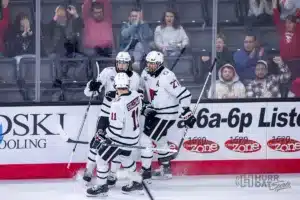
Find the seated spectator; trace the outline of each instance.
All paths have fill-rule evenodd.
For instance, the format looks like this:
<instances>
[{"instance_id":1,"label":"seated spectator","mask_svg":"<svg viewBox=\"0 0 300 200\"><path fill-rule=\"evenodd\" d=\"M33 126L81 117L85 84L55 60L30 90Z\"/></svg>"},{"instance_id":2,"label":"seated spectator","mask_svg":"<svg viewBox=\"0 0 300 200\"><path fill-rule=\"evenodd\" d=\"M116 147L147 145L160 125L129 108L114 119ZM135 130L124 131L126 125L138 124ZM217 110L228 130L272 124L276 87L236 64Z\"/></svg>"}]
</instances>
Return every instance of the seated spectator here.
<instances>
[{"instance_id":1,"label":"seated spectator","mask_svg":"<svg viewBox=\"0 0 300 200\"><path fill-rule=\"evenodd\" d=\"M8 6L9 2L9 0L2 0L2 18L0 20L0 56L4 56L5 48L5 42L4 38L6 34L6 32L9 26L9 21L10 15Z\"/></svg>"},{"instance_id":2,"label":"seated spectator","mask_svg":"<svg viewBox=\"0 0 300 200\"><path fill-rule=\"evenodd\" d=\"M218 72L221 67L228 63L233 65L234 63L233 59L233 55L226 46L225 41L225 37L223 34L219 34L217 35L216 44L217 62L216 63L216 71ZM201 59L204 65L205 71L208 72L209 68L211 65L211 57L209 56L202 56Z\"/></svg>"},{"instance_id":3,"label":"seated spectator","mask_svg":"<svg viewBox=\"0 0 300 200\"><path fill-rule=\"evenodd\" d=\"M56 71L58 78L61 78L62 76L66 76L68 69L67 67L60 67L59 57L75 57L80 55L80 38L83 26L83 21L79 16L75 7L70 5L66 10L63 6L58 6L55 11L55 15L52 21L44 27L44 34L43 40L45 47L45 51L47 55L54 59L55 63Z\"/></svg>"},{"instance_id":4,"label":"seated spectator","mask_svg":"<svg viewBox=\"0 0 300 200\"><path fill-rule=\"evenodd\" d=\"M153 42L153 32L150 27L147 23L143 21L142 14L140 9L134 9L130 12L129 21L121 26L120 48L121 51L128 51L134 59L134 62L132 66L135 71L139 71L140 69L140 63L142 60L145 54L146 54L150 51L151 47L151 42Z\"/></svg>"},{"instance_id":5,"label":"seated spectator","mask_svg":"<svg viewBox=\"0 0 300 200\"><path fill-rule=\"evenodd\" d=\"M300 25L297 21L297 17L296 17L292 15L288 15L285 20L286 21L281 21L280 18L280 14L277 5L277 3L273 3L274 21L275 24L278 32L279 32L280 36L280 55L285 62L289 60L298 59L300 58Z\"/></svg>"},{"instance_id":6,"label":"seated spectator","mask_svg":"<svg viewBox=\"0 0 300 200\"><path fill-rule=\"evenodd\" d=\"M272 0L249 0L249 4L248 19L246 20L249 26L256 25L270 25L270 22L272 22L272 18L271 16L273 15L272 4Z\"/></svg>"},{"instance_id":7,"label":"seated spectator","mask_svg":"<svg viewBox=\"0 0 300 200\"><path fill-rule=\"evenodd\" d=\"M239 82L239 77L233 65L229 64L225 64L220 68L218 72L219 80L216 81L215 90L214 96L213 94L212 87L210 90L210 95L209 93L210 98L225 99L230 98L228 99L237 98L244 98L245 96L245 88L242 82L240 80Z\"/></svg>"},{"instance_id":8,"label":"seated spectator","mask_svg":"<svg viewBox=\"0 0 300 200\"><path fill-rule=\"evenodd\" d=\"M21 14L18 14L13 25L9 28L8 37L8 43L6 51L9 57L13 57L18 56L16 57L18 64L22 57L34 57L35 55L35 36L32 30L31 25L31 21L30 23L29 18L26 14L22 13L19 13Z\"/></svg>"},{"instance_id":9,"label":"seated spectator","mask_svg":"<svg viewBox=\"0 0 300 200\"><path fill-rule=\"evenodd\" d=\"M189 43L189 39L185 31L181 25L180 22L178 14L173 10L167 10L166 13L165 11L161 20L161 25L157 26L155 30L154 37L155 44L157 48L165 54L165 56L175 56L179 55L182 49L186 47Z\"/></svg>"},{"instance_id":10,"label":"seated spectator","mask_svg":"<svg viewBox=\"0 0 300 200\"><path fill-rule=\"evenodd\" d=\"M300 17L300 1L298 0L279 0L280 12L280 17L283 21L284 20L290 15L295 15L299 17ZM277 2L273 2L277 4L277 6L278 6ZM274 0L272 1L276 1L278 0Z\"/></svg>"},{"instance_id":11,"label":"seated spectator","mask_svg":"<svg viewBox=\"0 0 300 200\"><path fill-rule=\"evenodd\" d=\"M257 41L255 36L250 34L245 37L244 43L244 47L240 50L234 53L234 56L235 68L240 77L240 80L246 85L247 83L255 78L255 68L257 61L261 59L263 57L264 53L264 49L259 47L257 47Z\"/></svg>"},{"instance_id":12,"label":"seated spectator","mask_svg":"<svg viewBox=\"0 0 300 200\"><path fill-rule=\"evenodd\" d=\"M111 12L108 7L106 11L103 2L99 1L84 0L83 7L82 5L82 10L84 22L83 47L83 52L88 56L96 56L111 57L112 53L113 43L113 38L112 23L111 14L106 14ZM106 0L106 4L108 4Z\"/></svg>"},{"instance_id":13,"label":"seated spectator","mask_svg":"<svg viewBox=\"0 0 300 200\"><path fill-rule=\"evenodd\" d=\"M280 90L280 84L286 83L289 82L291 74L289 69L288 67L283 61L281 57L274 57L273 62L276 63L280 71L278 75L272 74L268 75L268 66L267 62L263 60L259 60L257 63L255 71L256 77L255 79L250 82L251 83L246 86L246 96L249 98L276 98L281 97Z\"/></svg>"}]
</instances>

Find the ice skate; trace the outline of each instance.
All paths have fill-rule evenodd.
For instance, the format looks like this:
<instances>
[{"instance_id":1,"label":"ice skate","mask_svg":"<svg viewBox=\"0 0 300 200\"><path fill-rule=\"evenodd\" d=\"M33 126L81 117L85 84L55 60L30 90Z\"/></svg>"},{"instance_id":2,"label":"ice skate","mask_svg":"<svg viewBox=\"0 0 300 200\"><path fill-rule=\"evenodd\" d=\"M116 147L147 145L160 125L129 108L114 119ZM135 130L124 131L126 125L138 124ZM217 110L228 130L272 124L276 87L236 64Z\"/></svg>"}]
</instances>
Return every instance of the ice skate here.
<instances>
[{"instance_id":1,"label":"ice skate","mask_svg":"<svg viewBox=\"0 0 300 200\"><path fill-rule=\"evenodd\" d=\"M150 184L152 183L151 179L152 177L151 167L150 169L146 169L142 168L141 171L141 173L140 173L145 183Z\"/></svg>"},{"instance_id":2,"label":"ice skate","mask_svg":"<svg viewBox=\"0 0 300 200\"><path fill-rule=\"evenodd\" d=\"M160 166L160 168L152 172L152 179L171 179L172 177L171 167L170 164L164 164Z\"/></svg>"},{"instance_id":3,"label":"ice skate","mask_svg":"<svg viewBox=\"0 0 300 200\"><path fill-rule=\"evenodd\" d=\"M110 174L107 179L107 184L109 188L115 187L117 180L116 176L112 174Z\"/></svg>"},{"instance_id":4,"label":"ice skate","mask_svg":"<svg viewBox=\"0 0 300 200\"><path fill-rule=\"evenodd\" d=\"M104 197L108 196L108 191L109 189L107 184L103 184L105 185L96 185L88 189L87 189L86 193L87 197Z\"/></svg>"},{"instance_id":5,"label":"ice skate","mask_svg":"<svg viewBox=\"0 0 300 200\"><path fill-rule=\"evenodd\" d=\"M127 185L122 187L122 193L127 194L137 194L142 195L144 194L143 189L143 185L140 183L134 181L132 182L131 183Z\"/></svg>"},{"instance_id":6,"label":"ice skate","mask_svg":"<svg viewBox=\"0 0 300 200\"><path fill-rule=\"evenodd\" d=\"M92 173L88 172L87 168L84 172L83 176L82 180L83 179L85 186L89 186L91 184L92 178Z\"/></svg>"}]
</instances>

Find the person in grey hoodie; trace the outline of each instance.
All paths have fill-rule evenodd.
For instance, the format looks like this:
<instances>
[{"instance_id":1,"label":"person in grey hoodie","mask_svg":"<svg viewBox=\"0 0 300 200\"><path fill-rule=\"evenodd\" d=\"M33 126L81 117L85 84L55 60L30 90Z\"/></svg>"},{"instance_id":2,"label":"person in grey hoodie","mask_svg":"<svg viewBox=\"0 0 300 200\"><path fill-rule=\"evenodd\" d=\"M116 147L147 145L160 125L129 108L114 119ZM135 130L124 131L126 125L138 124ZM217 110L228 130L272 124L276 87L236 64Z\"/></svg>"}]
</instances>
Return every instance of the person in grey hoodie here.
<instances>
[{"instance_id":1,"label":"person in grey hoodie","mask_svg":"<svg viewBox=\"0 0 300 200\"><path fill-rule=\"evenodd\" d=\"M120 47L120 51L128 51L133 58L134 58L134 62L132 66L135 71L139 71L140 69L140 63L144 55L146 55L149 51L150 53L151 42L153 42L153 32L148 24L143 21L142 13L143 12L139 9L134 8L130 13L129 20L128 22L123 24L121 28Z\"/></svg>"},{"instance_id":2,"label":"person in grey hoodie","mask_svg":"<svg viewBox=\"0 0 300 200\"><path fill-rule=\"evenodd\" d=\"M210 89L209 94L209 98L224 99L226 99L245 98L246 94L245 93L245 87L241 81L239 81L239 77L235 69L230 63L223 65L218 72L219 78L220 79L216 81L215 87L215 91L213 91L213 88Z\"/></svg>"}]
</instances>

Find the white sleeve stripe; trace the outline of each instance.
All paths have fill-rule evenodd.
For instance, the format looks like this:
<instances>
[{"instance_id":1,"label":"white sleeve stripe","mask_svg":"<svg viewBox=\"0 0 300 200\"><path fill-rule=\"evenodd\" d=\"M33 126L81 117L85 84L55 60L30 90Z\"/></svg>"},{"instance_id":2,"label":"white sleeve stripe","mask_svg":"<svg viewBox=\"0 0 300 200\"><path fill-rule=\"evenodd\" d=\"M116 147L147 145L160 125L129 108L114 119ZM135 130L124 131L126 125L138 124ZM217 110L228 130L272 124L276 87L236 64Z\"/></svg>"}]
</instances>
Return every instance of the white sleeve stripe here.
<instances>
[{"instance_id":1,"label":"white sleeve stripe","mask_svg":"<svg viewBox=\"0 0 300 200\"><path fill-rule=\"evenodd\" d=\"M179 103L180 102L184 99L189 97L193 95L190 94L188 95L187 95L179 99Z\"/></svg>"},{"instance_id":2,"label":"white sleeve stripe","mask_svg":"<svg viewBox=\"0 0 300 200\"><path fill-rule=\"evenodd\" d=\"M176 98L178 98L187 91L186 87Z\"/></svg>"},{"instance_id":3,"label":"white sleeve stripe","mask_svg":"<svg viewBox=\"0 0 300 200\"><path fill-rule=\"evenodd\" d=\"M104 103L101 104L107 107L110 108L110 106Z\"/></svg>"},{"instance_id":4,"label":"white sleeve stripe","mask_svg":"<svg viewBox=\"0 0 300 200\"><path fill-rule=\"evenodd\" d=\"M179 106L179 104L171 106L168 107L156 108L154 109L156 110L162 110L166 109L175 108Z\"/></svg>"},{"instance_id":5,"label":"white sleeve stripe","mask_svg":"<svg viewBox=\"0 0 300 200\"><path fill-rule=\"evenodd\" d=\"M117 130L122 130L122 128L115 127L111 125L109 125L109 127Z\"/></svg>"},{"instance_id":6,"label":"white sleeve stripe","mask_svg":"<svg viewBox=\"0 0 300 200\"><path fill-rule=\"evenodd\" d=\"M119 141L112 138L109 139L112 140L112 141L122 145L126 145L130 146L135 145L139 143L139 140L136 140L138 141L132 144L124 143Z\"/></svg>"},{"instance_id":7,"label":"white sleeve stripe","mask_svg":"<svg viewBox=\"0 0 300 200\"><path fill-rule=\"evenodd\" d=\"M101 110L101 111L107 114L111 114L110 113L102 109Z\"/></svg>"},{"instance_id":8,"label":"white sleeve stripe","mask_svg":"<svg viewBox=\"0 0 300 200\"><path fill-rule=\"evenodd\" d=\"M135 137L125 137L118 134L114 132L109 128L111 127L108 127L109 132L115 136L123 139L129 139L134 140L140 137L139 136L139 135Z\"/></svg>"}]
</instances>

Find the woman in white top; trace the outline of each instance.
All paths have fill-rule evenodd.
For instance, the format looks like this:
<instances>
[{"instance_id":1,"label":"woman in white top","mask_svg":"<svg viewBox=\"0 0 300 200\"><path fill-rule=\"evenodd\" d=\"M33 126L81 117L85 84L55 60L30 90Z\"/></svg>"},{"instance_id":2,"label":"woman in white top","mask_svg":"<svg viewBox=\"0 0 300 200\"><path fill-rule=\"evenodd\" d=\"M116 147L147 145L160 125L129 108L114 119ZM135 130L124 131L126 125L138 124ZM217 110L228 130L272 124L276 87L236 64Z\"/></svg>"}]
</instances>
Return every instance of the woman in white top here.
<instances>
[{"instance_id":1,"label":"woman in white top","mask_svg":"<svg viewBox=\"0 0 300 200\"><path fill-rule=\"evenodd\" d=\"M189 39L185 31L181 25L180 24L179 18L177 13L173 10L168 10L166 11L165 11L161 21L161 25L157 26L155 30L154 39L156 47L161 51L167 56L175 56L179 54L181 50L189 44Z\"/></svg>"}]
</instances>

